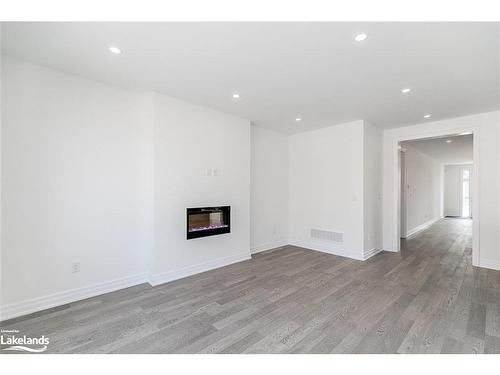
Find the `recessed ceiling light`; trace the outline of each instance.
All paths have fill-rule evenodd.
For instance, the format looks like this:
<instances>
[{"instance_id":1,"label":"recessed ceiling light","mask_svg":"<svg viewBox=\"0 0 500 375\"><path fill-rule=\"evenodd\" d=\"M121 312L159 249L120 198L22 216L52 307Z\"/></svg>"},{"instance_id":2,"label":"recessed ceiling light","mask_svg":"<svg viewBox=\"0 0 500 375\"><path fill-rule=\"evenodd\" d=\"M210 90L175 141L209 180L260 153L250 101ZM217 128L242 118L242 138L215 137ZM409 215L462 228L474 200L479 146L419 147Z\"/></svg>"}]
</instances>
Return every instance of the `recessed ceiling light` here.
<instances>
[{"instance_id":1,"label":"recessed ceiling light","mask_svg":"<svg viewBox=\"0 0 500 375\"><path fill-rule=\"evenodd\" d=\"M470 135L473 133L469 131L470 132L463 132L458 134L462 136L465 135Z\"/></svg>"},{"instance_id":2,"label":"recessed ceiling light","mask_svg":"<svg viewBox=\"0 0 500 375\"><path fill-rule=\"evenodd\" d=\"M412 90L409 88L404 88L400 91L403 93L408 93Z\"/></svg>"},{"instance_id":3,"label":"recessed ceiling light","mask_svg":"<svg viewBox=\"0 0 500 375\"><path fill-rule=\"evenodd\" d=\"M121 54L121 49L115 46L110 46L109 49L110 52L114 54Z\"/></svg>"},{"instance_id":4,"label":"recessed ceiling light","mask_svg":"<svg viewBox=\"0 0 500 375\"><path fill-rule=\"evenodd\" d=\"M422 117L426 118L430 118L432 116L429 114L427 114Z\"/></svg>"},{"instance_id":5,"label":"recessed ceiling light","mask_svg":"<svg viewBox=\"0 0 500 375\"><path fill-rule=\"evenodd\" d=\"M235 99L239 99L240 97L240 95L236 93L231 96Z\"/></svg>"},{"instance_id":6,"label":"recessed ceiling light","mask_svg":"<svg viewBox=\"0 0 500 375\"><path fill-rule=\"evenodd\" d=\"M367 38L367 34L365 33L360 33L356 35L355 34L355 38L354 36L355 41L359 42L363 41Z\"/></svg>"},{"instance_id":7,"label":"recessed ceiling light","mask_svg":"<svg viewBox=\"0 0 500 375\"><path fill-rule=\"evenodd\" d=\"M296 122L300 122L301 120L301 118L296 118L295 120Z\"/></svg>"},{"instance_id":8,"label":"recessed ceiling light","mask_svg":"<svg viewBox=\"0 0 500 375\"><path fill-rule=\"evenodd\" d=\"M446 143L452 143L452 140L448 139L447 141L446 139Z\"/></svg>"}]
</instances>

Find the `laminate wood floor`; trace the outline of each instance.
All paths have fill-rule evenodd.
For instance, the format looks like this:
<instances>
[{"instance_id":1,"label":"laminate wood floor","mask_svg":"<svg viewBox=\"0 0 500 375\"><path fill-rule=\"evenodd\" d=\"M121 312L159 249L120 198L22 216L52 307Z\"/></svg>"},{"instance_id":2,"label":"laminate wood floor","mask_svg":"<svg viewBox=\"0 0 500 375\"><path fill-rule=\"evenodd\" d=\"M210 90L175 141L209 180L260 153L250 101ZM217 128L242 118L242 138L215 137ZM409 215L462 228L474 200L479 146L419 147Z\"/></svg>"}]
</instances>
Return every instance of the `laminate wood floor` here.
<instances>
[{"instance_id":1,"label":"laminate wood floor","mask_svg":"<svg viewBox=\"0 0 500 375\"><path fill-rule=\"evenodd\" d=\"M24 335L50 337L50 343L47 353L500 353L500 272L471 266L471 220L443 219L405 242L401 254L383 252L364 262L290 246L258 254L246 261L155 287L145 284L4 322L1 329L17 329Z\"/></svg>"}]
</instances>

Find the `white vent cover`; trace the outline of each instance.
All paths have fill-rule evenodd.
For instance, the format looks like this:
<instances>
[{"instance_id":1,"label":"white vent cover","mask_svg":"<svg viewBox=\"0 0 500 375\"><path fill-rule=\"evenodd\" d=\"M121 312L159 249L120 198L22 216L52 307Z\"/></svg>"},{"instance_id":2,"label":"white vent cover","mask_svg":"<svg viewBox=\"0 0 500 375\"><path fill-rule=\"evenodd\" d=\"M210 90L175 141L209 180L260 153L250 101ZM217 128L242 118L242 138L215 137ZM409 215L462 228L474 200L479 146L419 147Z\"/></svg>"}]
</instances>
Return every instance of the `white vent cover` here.
<instances>
[{"instance_id":1,"label":"white vent cover","mask_svg":"<svg viewBox=\"0 0 500 375\"><path fill-rule=\"evenodd\" d=\"M328 231L315 229L311 229L311 237L323 240L341 243L343 243L343 233Z\"/></svg>"}]
</instances>

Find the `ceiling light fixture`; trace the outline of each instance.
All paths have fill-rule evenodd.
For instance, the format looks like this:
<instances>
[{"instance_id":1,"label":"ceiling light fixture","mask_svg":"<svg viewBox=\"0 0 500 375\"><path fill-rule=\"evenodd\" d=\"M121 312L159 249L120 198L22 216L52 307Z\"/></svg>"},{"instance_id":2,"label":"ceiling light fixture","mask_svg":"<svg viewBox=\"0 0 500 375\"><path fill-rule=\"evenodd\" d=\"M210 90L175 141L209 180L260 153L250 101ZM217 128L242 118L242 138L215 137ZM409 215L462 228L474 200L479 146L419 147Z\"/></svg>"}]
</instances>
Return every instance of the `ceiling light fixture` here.
<instances>
[{"instance_id":1,"label":"ceiling light fixture","mask_svg":"<svg viewBox=\"0 0 500 375\"><path fill-rule=\"evenodd\" d=\"M109 49L110 52L114 54L121 54L121 49L115 46L110 46Z\"/></svg>"},{"instance_id":2,"label":"ceiling light fixture","mask_svg":"<svg viewBox=\"0 0 500 375\"><path fill-rule=\"evenodd\" d=\"M296 122L300 122L301 120L301 118L296 118L295 120Z\"/></svg>"},{"instance_id":3,"label":"ceiling light fixture","mask_svg":"<svg viewBox=\"0 0 500 375\"><path fill-rule=\"evenodd\" d=\"M447 138L446 143L452 143L452 140L448 139Z\"/></svg>"},{"instance_id":4,"label":"ceiling light fixture","mask_svg":"<svg viewBox=\"0 0 500 375\"><path fill-rule=\"evenodd\" d=\"M404 88L400 91L405 94L406 93L408 93L412 90L409 88Z\"/></svg>"},{"instance_id":5,"label":"ceiling light fixture","mask_svg":"<svg viewBox=\"0 0 500 375\"><path fill-rule=\"evenodd\" d=\"M356 35L355 35L354 39L356 40L354 41L360 42L365 40L366 38L367 40L367 34L365 33L360 33Z\"/></svg>"},{"instance_id":6,"label":"ceiling light fixture","mask_svg":"<svg viewBox=\"0 0 500 375\"><path fill-rule=\"evenodd\" d=\"M239 99L240 97L240 95L236 93L231 96L235 99Z\"/></svg>"},{"instance_id":7,"label":"ceiling light fixture","mask_svg":"<svg viewBox=\"0 0 500 375\"><path fill-rule=\"evenodd\" d=\"M431 116L431 114L427 114L422 117L426 118L430 118Z\"/></svg>"}]
</instances>

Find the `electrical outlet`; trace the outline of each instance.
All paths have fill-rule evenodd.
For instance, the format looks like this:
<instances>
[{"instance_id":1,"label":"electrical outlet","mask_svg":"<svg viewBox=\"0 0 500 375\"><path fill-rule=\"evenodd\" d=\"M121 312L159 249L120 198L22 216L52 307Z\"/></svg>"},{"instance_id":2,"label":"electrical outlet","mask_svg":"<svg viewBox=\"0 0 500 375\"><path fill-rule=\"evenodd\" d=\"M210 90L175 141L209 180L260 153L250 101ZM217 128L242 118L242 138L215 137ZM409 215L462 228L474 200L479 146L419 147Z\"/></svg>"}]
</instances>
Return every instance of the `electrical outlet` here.
<instances>
[{"instance_id":1,"label":"electrical outlet","mask_svg":"<svg viewBox=\"0 0 500 375\"><path fill-rule=\"evenodd\" d=\"M76 273L80 272L80 262L78 261L71 264L71 273Z\"/></svg>"}]
</instances>

